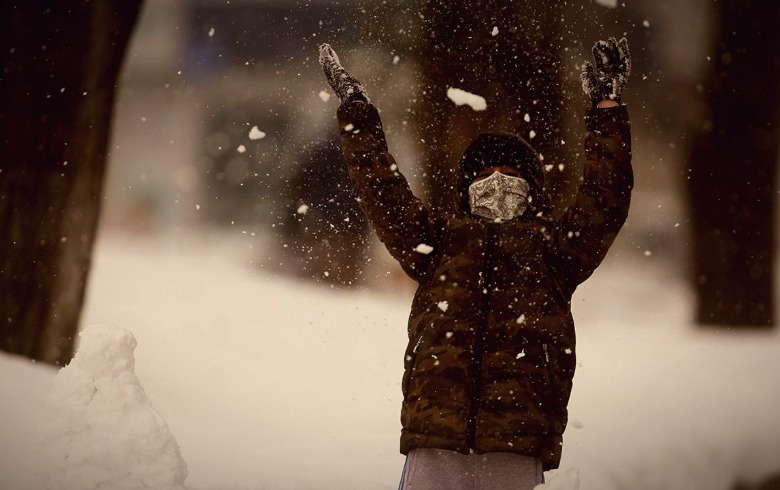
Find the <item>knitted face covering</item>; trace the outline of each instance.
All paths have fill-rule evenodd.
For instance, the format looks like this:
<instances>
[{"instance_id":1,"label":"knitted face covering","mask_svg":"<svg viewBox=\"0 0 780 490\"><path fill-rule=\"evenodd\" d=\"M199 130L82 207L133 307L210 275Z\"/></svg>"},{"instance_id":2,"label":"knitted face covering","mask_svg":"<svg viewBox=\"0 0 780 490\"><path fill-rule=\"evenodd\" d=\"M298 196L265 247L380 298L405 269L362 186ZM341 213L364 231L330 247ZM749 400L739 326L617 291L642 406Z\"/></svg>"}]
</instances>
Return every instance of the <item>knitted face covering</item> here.
<instances>
[{"instance_id":1,"label":"knitted face covering","mask_svg":"<svg viewBox=\"0 0 780 490\"><path fill-rule=\"evenodd\" d=\"M524 213L527 206L527 200L530 189L529 183L524 178L508 176L495 171L492 175L469 186L469 201L472 214L493 220L502 221L509 220Z\"/></svg>"}]
</instances>

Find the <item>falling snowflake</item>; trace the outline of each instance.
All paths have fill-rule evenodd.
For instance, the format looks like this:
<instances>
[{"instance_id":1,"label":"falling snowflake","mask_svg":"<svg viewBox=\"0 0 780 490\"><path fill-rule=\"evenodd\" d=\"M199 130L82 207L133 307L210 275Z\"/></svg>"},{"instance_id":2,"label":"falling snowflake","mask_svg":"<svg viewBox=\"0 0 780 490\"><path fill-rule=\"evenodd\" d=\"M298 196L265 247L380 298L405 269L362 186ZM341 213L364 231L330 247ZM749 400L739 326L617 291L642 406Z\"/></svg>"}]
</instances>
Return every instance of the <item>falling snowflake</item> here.
<instances>
[{"instance_id":1,"label":"falling snowflake","mask_svg":"<svg viewBox=\"0 0 780 490\"><path fill-rule=\"evenodd\" d=\"M429 254L433 251L433 247L423 243L421 243L415 247L414 251L425 255Z\"/></svg>"},{"instance_id":2,"label":"falling snowflake","mask_svg":"<svg viewBox=\"0 0 780 490\"><path fill-rule=\"evenodd\" d=\"M463 105L467 105L476 111L481 111L486 110L487 106L486 100L481 96L456 88L451 87L447 89L447 97L458 106Z\"/></svg>"},{"instance_id":3,"label":"falling snowflake","mask_svg":"<svg viewBox=\"0 0 780 490\"><path fill-rule=\"evenodd\" d=\"M250 131L249 134L249 138L252 140L256 140L264 138L266 135L266 133L260 130L257 126L253 126Z\"/></svg>"}]
</instances>

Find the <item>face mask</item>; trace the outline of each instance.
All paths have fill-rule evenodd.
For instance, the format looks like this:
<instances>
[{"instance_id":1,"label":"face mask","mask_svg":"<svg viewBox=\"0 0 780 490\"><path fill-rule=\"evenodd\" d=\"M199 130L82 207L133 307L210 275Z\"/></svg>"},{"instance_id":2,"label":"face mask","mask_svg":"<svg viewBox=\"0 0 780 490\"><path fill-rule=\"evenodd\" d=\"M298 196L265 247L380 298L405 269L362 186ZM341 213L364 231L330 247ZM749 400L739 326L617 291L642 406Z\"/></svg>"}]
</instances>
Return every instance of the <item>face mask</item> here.
<instances>
[{"instance_id":1,"label":"face mask","mask_svg":"<svg viewBox=\"0 0 780 490\"><path fill-rule=\"evenodd\" d=\"M508 176L495 171L492 175L469 186L469 200L472 214L493 220L506 221L523 214L527 206L527 199L530 188L530 184L524 178Z\"/></svg>"}]
</instances>

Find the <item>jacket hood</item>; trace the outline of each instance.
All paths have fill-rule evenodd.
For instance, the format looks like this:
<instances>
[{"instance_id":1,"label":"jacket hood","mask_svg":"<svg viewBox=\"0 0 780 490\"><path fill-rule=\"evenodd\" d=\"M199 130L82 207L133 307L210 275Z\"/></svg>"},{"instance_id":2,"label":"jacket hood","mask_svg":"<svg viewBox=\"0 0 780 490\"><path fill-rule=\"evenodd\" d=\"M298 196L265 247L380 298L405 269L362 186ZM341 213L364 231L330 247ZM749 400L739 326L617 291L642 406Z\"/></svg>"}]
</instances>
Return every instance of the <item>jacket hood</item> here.
<instances>
[{"instance_id":1,"label":"jacket hood","mask_svg":"<svg viewBox=\"0 0 780 490\"><path fill-rule=\"evenodd\" d=\"M550 208L545 186L543 164L540 156L527 141L516 135L508 133L482 133L465 150L460 161L460 168L459 181L457 188L457 208L464 213L470 213L468 188L478 173L488 167L495 166L509 166L517 169L521 176L530 183L530 188L528 209L526 213L530 216L535 216L540 212L544 215L548 215Z\"/></svg>"}]
</instances>

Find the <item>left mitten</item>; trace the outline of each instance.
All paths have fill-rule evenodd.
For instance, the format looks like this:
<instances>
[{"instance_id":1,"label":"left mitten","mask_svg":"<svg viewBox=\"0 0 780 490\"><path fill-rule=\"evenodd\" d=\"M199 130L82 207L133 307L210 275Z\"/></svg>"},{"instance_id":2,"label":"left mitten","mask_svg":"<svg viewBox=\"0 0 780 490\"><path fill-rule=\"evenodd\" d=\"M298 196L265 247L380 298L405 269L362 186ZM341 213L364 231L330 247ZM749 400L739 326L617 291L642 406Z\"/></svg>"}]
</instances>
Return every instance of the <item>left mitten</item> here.
<instances>
[{"instance_id":1,"label":"left mitten","mask_svg":"<svg viewBox=\"0 0 780 490\"><path fill-rule=\"evenodd\" d=\"M361 83L347 72L340 63L338 56L328 43L324 43L319 46L319 62L322 67L328 82L342 103L350 102L358 100L369 102L364 88Z\"/></svg>"}]
</instances>

